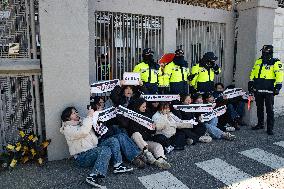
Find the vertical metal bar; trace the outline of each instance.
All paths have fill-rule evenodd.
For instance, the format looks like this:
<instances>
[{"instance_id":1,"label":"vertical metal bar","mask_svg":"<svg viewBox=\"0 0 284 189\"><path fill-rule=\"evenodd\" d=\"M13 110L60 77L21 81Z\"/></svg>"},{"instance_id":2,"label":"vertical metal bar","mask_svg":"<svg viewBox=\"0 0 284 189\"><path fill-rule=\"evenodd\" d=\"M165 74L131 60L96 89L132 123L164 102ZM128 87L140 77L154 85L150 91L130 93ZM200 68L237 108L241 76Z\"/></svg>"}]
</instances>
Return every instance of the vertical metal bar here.
<instances>
[{"instance_id":1,"label":"vertical metal bar","mask_svg":"<svg viewBox=\"0 0 284 189\"><path fill-rule=\"evenodd\" d=\"M34 90L33 81L34 80L33 76L29 76L30 82L31 88L30 86L31 91L30 91L32 98L31 105L32 103L32 117L34 125L34 133L39 135L42 136L41 134L42 132L41 127L39 127L38 122L39 119L40 121L40 116L38 120L38 111L37 104L38 106L37 102L35 102ZM36 125L38 126L38 130L36 130Z\"/></svg>"},{"instance_id":2,"label":"vertical metal bar","mask_svg":"<svg viewBox=\"0 0 284 189\"><path fill-rule=\"evenodd\" d=\"M114 22L115 16L113 12L112 15L110 25L109 27L111 32L111 48L110 65L111 71L110 69L111 77L110 79L116 79L116 76L114 76L114 69L116 70L118 68L114 68L117 67L118 66L116 62L115 60L114 62L114 57L116 56L114 48L115 44L114 33L115 32L114 27Z\"/></svg>"},{"instance_id":3,"label":"vertical metal bar","mask_svg":"<svg viewBox=\"0 0 284 189\"><path fill-rule=\"evenodd\" d=\"M31 30L32 36L31 34L32 41L31 39L32 43L32 47L31 52L33 53L33 57L31 58L35 59L37 58L37 54L36 39L35 23L34 3L34 0L30 0L30 16L31 26Z\"/></svg>"},{"instance_id":4,"label":"vertical metal bar","mask_svg":"<svg viewBox=\"0 0 284 189\"><path fill-rule=\"evenodd\" d=\"M194 21L190 20L190 50L191 48L190 52L190 56L191 66L192 66L197 62L194 62L193 57L194 56L193 53L193 23L192 22Z\"/></svg>"},{"instance_id":5,"label":"vertical metal bar","mask_svg":"<svg viewBox=\"0 0 284 189\"><path fill-rule=\"evenodd\" d=\"M28 48L28 58L31 58L31 53L30 40L30 36L29 38L30 34L29 29L30 28L30 24L29 17L30 13L29 9L28 0L25 0L25 2L26 16L25 14L27 26L27 32L26 30L27 34Z\"/></svg>"}]
</instances>

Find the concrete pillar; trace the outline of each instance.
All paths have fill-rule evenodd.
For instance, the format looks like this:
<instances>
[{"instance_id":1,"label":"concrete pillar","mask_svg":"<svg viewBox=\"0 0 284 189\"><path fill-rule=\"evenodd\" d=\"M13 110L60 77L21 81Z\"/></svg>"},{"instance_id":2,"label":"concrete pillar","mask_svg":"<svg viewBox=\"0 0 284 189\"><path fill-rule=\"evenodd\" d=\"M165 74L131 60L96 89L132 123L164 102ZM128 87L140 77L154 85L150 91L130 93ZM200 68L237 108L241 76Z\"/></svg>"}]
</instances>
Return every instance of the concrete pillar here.
<instances>
[{"instance_id":1,"label":"concrete pillar","mask_svg":"<svg viewBox=\"0 0 284 189\"><path fill-rule=\"evenodd\" d=\"M175 52L176 48L176 36L177 22L177 18L173 16L165 16L164 19L164 53L166 53Z\"/></svg>"},{"instance_id":2,"label":"concrete pillar","mask_svg":"<svg viewBox=\"0 0 284 189\"><path fill-rule=\"evenodd\" d=\"M278 6L276 0L252 0L249 2L244 2L238 5L239 16L238 25L238 40L236 76L236 85L245 89L247 89L247 84L249 80L249 76L256 59L261 56L260 50L264 44L273 44L273 34L274 26L275 10ZM245 121L252 125L256 124L257 120L256 115L256 108L253 104L251 111L247 112Z\"/></svg>"},{"instance_id":3,"label":"concrete pillar","mask_svg":"<svg viewBox=\"0 0 284 189\"><path fill-rule=\"evenodd\" d=\"M60 116L63 109L69 106L76 106L79 112L86 113L86 106L89 100L90 91L89 86L89 78L90 42L89 27L88 23L89 19L89 11L88 0L40 0L39 5L39 12L41 39L42 70L43 78L45 120L46 130L46 137L51 139L51 143L48 149L48 156L49 160L56 160L68 157L68 148L64 137L59 131L61 124Z\"/></svg>"}]
</instances>

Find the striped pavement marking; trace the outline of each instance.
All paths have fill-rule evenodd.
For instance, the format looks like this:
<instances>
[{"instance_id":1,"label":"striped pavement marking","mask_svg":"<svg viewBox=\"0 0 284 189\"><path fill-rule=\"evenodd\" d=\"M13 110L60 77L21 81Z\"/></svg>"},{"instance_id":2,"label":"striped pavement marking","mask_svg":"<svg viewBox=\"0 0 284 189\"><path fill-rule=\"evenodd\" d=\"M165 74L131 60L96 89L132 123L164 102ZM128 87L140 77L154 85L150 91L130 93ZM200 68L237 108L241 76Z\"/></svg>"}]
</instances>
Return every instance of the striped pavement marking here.
<instances>
[{"instance_id":1,"label":"striped pavement marking","mask_svg":"<svg viewBox=\"0 0 284 189\"><path fill-rule=\"evenodd\" d=\"M284 141L281 141L279 142L272 143L274 144L284 148Z\"/></svg>"},{"instance_id":2,"label":"striped pavement marking","mask_svg":"<svg viewBox=\"0 0 284 189\"><path fill-rule=\"evenodd\" d=\"M168 171L164 171L156 174L146 175L148 176L138 177L138 178L143 185L148 189L186 189L190 189L179 180L170 173Z\"/></svg>"},{"instance_id":3,"label":"striped pavement marking","mask_svg":"<svg viewBox=\"0 0 284 189\"><path fill-rule=\"evenodd\" d=\"M275 170L269 173L263 174L265 175L260 176L264 181L265 182L276 188L284 188L284 158L278 156L258 148L255 148L253 149L240 152L243 155L254 160L267 166Z\"/></svg>"},{"instance_id":4,"label":"striped pavement marking","mask_svg":"<svg viewBox=\"0 0 284 189\"><path fill-rule=\"evenodd\" d=\"M250 175L233 166L218 158L214 159L197 163L196 164L197 166L205 171L228 186L228 187L225 188L236 189L267 189L273 189L275 188L271 186L263 181L263 180L256 177L253 177Z\"/></svg>"},{"instance_id":5,"label":"striped pavement marking","mask_svg":"<svg viewBox=\"0 0 284 189\"><path fill-rule=\"evenodd\" d=\"M255 149L252 149L240 152L239 153L245 156L261 163L274 169L277 169L284 168L284 158L278 156L271 153L270 153L258 148L253 148Z\"/></svg>"}]
</instances>

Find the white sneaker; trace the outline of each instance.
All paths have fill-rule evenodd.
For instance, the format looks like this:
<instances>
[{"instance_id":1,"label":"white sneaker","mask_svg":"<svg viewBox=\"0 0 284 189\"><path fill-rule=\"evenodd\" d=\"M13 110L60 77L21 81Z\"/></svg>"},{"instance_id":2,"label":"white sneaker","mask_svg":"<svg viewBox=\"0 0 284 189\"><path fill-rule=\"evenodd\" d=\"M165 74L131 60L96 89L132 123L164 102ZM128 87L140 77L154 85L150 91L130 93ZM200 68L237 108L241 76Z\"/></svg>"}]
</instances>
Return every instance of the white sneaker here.
<instances>
[{"instance_id":1,"label":"white sneaker","mask_svg":"<svg viewBox=\"0 0 284 189\"><path fill-rule=\"evenodd\" d=\"M160 168L164 169L168 169L171 168L170 162L169 164L164 158L159 158L155 161L155 165L159 167Z\"/></svg>"},{"instance_id":2,"label":"white sneaker","mask_svg":"<svg viewBox=\"0 0 284 189\"><path fill-rule=\"evenodd\" d=\"M144 150L144 155L146 158L148 163L153 164L155 163L156 159L153 155L152 153L147 150L145 152Z\"/></svg>"},{"instance_id":3,"label":"white sneaker","mask_svg":"<svg viewBox=\"0 0 284 189\"><path fill-rule=\"evenodd\" d=\"M194 141L193 140L193 139L188 138L186 141L187 145L192 145Z\"/></svg>"},{"instance_id":4,"label":"white sneaker","mask_svg":"<svg viewBox=\"0 0 284 189\"><path fill-rule=\"evenodd\" d=\"M230 126L231 127L226 127L226 131L229 132L234 132L235 130L235 128Z\"/></svg>"},{"instance_id":5,"label":"white sneaker","mask_svg":"<svg viewBox=\"0 0 284 189\"><path fill-rule=\"evenodd\" d=\"M167 154L173 151L174 149L174 147L170 145L171 146L165 147L165 150Z\"/></svg>"},{"instance_id":6,"label":"white sneaker","mask_svg":"<svg viewBox=\"0 0 284 189\"><path fill-rule=\"evenodd\" d=\"M236 136L231 134L228 132L224 132L222 136L223 136L224 139L232 141L232 140L236 139Z\"/></svg>"},{"instance_id":7,"label":"white sneaker","mask_svg":"<svg viewBox=\"0 0 284 189\"><path fill-rule=\"evenodd\" d=\"M203 137L202 135L199 139L200 142L206 143L210 143L212 141L212 137L205 135Z\"/></svg>"}]
</instances>

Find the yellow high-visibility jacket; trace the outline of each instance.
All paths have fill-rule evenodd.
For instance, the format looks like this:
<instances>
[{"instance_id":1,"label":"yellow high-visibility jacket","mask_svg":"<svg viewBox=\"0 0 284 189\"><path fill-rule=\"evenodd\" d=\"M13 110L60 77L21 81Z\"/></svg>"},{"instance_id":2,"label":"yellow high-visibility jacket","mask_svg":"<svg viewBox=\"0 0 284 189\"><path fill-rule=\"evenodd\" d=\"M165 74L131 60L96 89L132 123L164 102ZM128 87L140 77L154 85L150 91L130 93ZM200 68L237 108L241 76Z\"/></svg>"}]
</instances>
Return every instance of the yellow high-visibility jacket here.
<instances>
[{"instance_id":1,"label":"yellow high-visibility jacket","mask_svg":"<svg viewBox=\"0 0 284 189\"><path fill-rule=\"evenodd\" d=\"M253 81L254 83L254 88L257 90L264 90L273 91L276 84L282 84L283 80L283 65L279 59L271 59L272 62L271 65L263 64L263 62L261 58L257 59L254 65L250 75L250 81Z\"/></svg>"},{"instance_id":2,"label":"yellow high-visibility jacket","mask_svg":"<svg viewBox=\"0 0 284 189\"><path fill-rule=\"evenodd\" d=\"M162 72L160 67L158 70L153 69L152 68L150 73L149 65L144 62L140 62L142 63L137 64L134 68L133 72L140 73L141 80L144 82L153 83L159 83L159 78L162 77Z\"/></svg>"},{"instance_id":3,"label":"yellow high-visibility jacket","mask_svg":"<svg viewBox=\"0 0 284 189\"><path fill-rule=\"evenodd\" d=\"M164 73L164 84L167 86L169 86L170 83L175 82L187 81L189 79L187 79L190 74L190 69L186 67L181 67L177 65L173 62L171 62L165 66Z\"/></svg>"}]
</instances>

